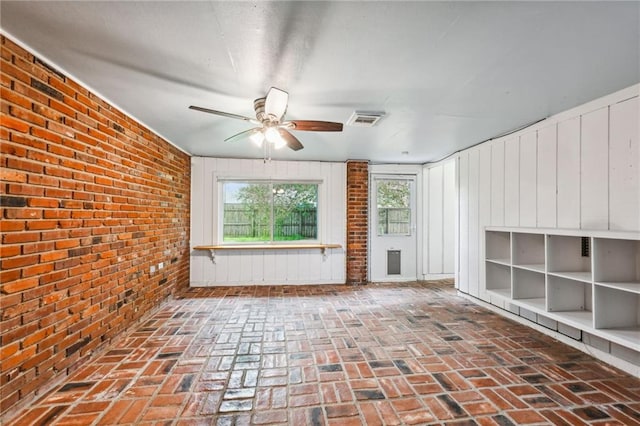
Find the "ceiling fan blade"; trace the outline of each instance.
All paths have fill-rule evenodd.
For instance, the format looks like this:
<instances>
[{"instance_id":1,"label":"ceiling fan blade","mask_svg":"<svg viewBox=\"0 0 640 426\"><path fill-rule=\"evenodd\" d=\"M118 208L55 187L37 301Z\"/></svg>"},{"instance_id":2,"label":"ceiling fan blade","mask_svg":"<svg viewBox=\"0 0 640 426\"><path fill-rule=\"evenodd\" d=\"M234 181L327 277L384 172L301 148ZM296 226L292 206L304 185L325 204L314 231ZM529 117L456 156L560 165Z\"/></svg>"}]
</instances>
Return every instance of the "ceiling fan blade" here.
<instances>
[{"instance_id":1,"label":"ceiling fan blade","mask_svg":"<svg viewBox=\"0 0 640 426\"><path fill-rule=\"evenodd\" d=\"M288 127L292 130L301 131L330 131L339 132L343 130L343 124L336 122L317 121L309 120L293 120L286 123L287 125L292 124Z\"/></svg>"},{"instance_id":2,"label":"ceiling fan blade","mask_svg":"<svg viewBox=\"0 0 640 426\"><path fill-rule=\"evenodd\" d=\"M252 129L245 130L225 139L225 142L234 142L236 141L252 135L252 134L261 130L261 128L250 128Z\"/></svg>"},{"instance_id":3,"label":"ceiling fan blade","mask_svg":"<svg viewBox=\"0 0 640 426\"><path fill-rule=\"evenodd\" d=\"M284 140L289 148L290 148L295 151L299 150L303 148L303 146L301 143L295 136L285 129L281 128L277 128L280 135Z\"/></svg>"},{"instance_id":4,"label":"ceiling fan blade","mask_svg":"<svg viewBox=\"0 0 640 426\"><path fill-rule=\"evenodd\" d=\"M238 119L251 122L255 122L256 120L251 118L235 114L224 112L206 108L195 106L191 105L193 106L189 106L189 109L195 110L203 112L221 116L231 118Z\"/></svg>"},{"instance_id":5,"label":"ceiling fan blade","mask_svg":"<svg viewBox=\"0 0 640 426\"><path fill-rule=\"evenodd\" d=\"M275 117L276 120L281 120L285 113L287 108L288 100L288 93L275 87L271 87L268 92L266 97L265 106L265 112L267 115Z\"/></svg>"}]
</instances>

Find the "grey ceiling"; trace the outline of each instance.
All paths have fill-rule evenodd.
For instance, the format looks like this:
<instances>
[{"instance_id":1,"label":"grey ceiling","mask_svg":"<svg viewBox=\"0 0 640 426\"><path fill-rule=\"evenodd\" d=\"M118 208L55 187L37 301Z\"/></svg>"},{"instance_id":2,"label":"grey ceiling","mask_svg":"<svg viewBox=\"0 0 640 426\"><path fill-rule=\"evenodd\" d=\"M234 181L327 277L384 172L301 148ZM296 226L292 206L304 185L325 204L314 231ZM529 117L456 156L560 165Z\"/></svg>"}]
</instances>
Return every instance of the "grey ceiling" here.
<instances>
[{"instance_id":1,"label":"grey ceiling","mask_svg":"<svg viewBox=\"0 0 640 426\"><path fill-rule=\"evenodd\" d=\"M247 140L226 144L223 139L249 127L248 123L189 110L190 104L252 116L252 99L263 96L271 85L289 91L288 119L311 119L346 122L353 110L384 110L388 115L374 128L345 127L344 133L296 132L306 149L300 151L278 150L273 158L311 160L368 159L377 162L429 162L526 124L639 82L640 2L158 2L16 2L3 0L0 5L2 30L192 155L261 158L262 152Z\"/></svg>"}]
</instances>

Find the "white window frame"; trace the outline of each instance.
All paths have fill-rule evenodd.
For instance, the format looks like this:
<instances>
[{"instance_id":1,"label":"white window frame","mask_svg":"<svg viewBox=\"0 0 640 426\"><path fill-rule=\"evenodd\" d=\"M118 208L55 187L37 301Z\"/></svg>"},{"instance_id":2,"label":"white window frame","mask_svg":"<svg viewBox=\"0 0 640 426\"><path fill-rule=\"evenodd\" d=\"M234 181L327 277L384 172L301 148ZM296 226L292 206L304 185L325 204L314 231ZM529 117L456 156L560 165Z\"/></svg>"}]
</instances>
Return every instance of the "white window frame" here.
<instances>
[{"instance_id":1,"label":"white window frame","mask_svg":"<svg viewBox=\"0 0 640 426\"><path fill-rule=\"evenodd\" d=\"M213 239L220 245L238 246L247 245L283 245L295 243L296 245L313 244L318 244L321 240L323 218L322 209L324 201L323 180L295 179L280 179L258 178L226 177L217 177L217 198L217 208L216 223L214 227L217 231L217 238ZM242 242L224 242L224 184L229 182L244 183L283 184L312 184L317 185L316 229L316 239L292 240L277 241L273 240L273 209L272 207L270 220L271 226L271 236L269 241L257 241L248 243Z\"/></svg>"}]
</instances>

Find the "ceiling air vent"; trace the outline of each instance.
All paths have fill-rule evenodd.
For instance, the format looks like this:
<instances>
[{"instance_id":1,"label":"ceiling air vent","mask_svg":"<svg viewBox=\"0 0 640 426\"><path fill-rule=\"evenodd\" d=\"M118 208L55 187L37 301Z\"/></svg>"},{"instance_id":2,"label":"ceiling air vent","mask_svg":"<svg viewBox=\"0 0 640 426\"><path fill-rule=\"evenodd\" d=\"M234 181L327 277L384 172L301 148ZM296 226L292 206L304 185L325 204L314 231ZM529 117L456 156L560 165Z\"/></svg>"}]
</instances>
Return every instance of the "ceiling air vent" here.
<instances>
[{"instance_id":1,"label":"ceiling air vent","mask_svg":"<svg viewBox=\"0 0 640 426\"><path fill-rule=\"evenodd\" d=\"M346 124L352 126L367 127L371 127L375 125L386 113L382 111L355 111L348 120Z\"/></svg>"}]
</instances>

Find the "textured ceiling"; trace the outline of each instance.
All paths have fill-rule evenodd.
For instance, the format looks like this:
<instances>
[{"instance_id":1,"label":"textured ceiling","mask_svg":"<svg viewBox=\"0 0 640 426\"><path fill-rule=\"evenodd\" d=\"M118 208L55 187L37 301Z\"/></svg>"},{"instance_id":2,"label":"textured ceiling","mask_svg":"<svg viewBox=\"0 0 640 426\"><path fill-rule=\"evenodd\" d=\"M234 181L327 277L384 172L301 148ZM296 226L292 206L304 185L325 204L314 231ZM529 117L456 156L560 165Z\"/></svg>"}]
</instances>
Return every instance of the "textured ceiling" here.
<instances>
[{"instance_id":1,"label":"textured ceiling","mask_svg":"<svg viewBox=\"0 0 640 426\"><path fill-rule=\"evenodd\" d=\"M296 152L285 149L275 153L273 158L338 161L363 158L378 162L428 162L640 81L640 2L178 2L70 2L2 1L0 7L2 31L77 79L179 147L194 155L249 158L261 158L262 152L247 140L225 143L224 139L249 127L249 123L188 110L189 104L251 116L253 99L264 96L271 85L290 92L287 118L346 122L354 110L384 110L388 115L374 128L346 127L343 133L296 132L306 149Z\"/></svg>"}]
</instances>

